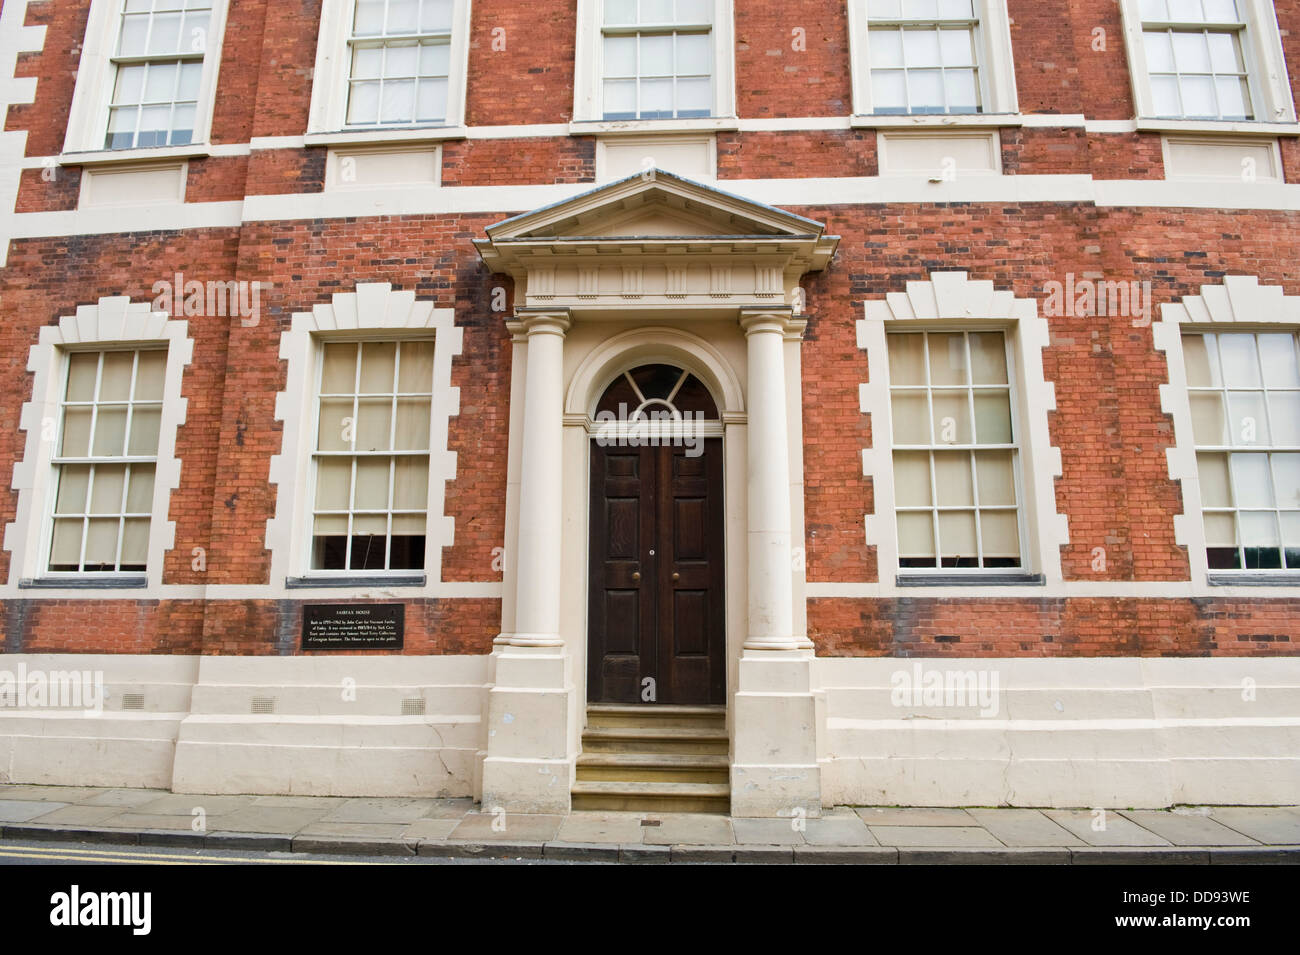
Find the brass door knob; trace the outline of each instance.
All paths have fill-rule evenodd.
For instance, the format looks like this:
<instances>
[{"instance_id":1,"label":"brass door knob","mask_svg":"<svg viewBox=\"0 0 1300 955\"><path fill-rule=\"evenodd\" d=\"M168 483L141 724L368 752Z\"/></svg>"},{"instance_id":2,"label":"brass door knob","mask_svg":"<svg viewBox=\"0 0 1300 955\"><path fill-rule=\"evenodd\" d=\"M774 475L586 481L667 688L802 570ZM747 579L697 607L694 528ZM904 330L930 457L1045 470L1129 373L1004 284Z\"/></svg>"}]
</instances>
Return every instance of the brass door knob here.
<instances>
[{"instance_id":1,"label":"brass door knob","mask_svg":"<svg viewBox=\"0 0 1300 955\"><path fill-rule=\"evenodd\" d=\"M672 580L674 581L678 581L680 576L679 573L674 572L672 575Z\"/></svg>"},{"instance_id":2,"label":"brass door knob","mask_svg":"<svg viewBox=\"0 0 1300 955\"><path fill-rule=\"evenodd\" d=\"M634 581L638 581L642 578L640 572L635 572L632 574L632 578Z\"/></svg>"}]
</instances>

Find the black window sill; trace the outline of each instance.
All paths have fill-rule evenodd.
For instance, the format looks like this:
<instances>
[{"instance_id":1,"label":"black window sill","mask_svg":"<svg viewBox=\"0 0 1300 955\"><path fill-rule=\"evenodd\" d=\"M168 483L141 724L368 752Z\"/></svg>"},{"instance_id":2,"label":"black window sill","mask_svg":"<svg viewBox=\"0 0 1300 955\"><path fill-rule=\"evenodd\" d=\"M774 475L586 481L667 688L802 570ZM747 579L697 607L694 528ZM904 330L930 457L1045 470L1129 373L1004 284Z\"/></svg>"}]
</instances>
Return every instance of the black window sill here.
<instances>
[{"instance_id":1,"label":"black window sill","mask_svg":"<svg viewBox=\"0 0 1300 955\"><path fill-rule=\"evenodd\" d=\"M950 586L973 587L1035 586L1046 586L1045 575L1016 574L965 575L956 574L946 575L897 575L896 580L897 587L929 587Z\"/></svg>"},{"instance_id":2,"label":"black window sill","mask_svg":"<svg viewBox=\"0 0 1300 955\"><path fill-rule=\"evenodd\" d=\"M368 587L383 588L424 587L427 583L427 575L423 574L378 577L366 576L310 577L286 577L285 585L287 589L352 588L361 588Z\"/></svg>"},{"instance_id":3,"label":"black window sill","mask_svg":"<svg viewBox=\"0 0 1300 955\"><path fill-rule=\"evenodd\" d=\"M1233 573L1209 573L1207 581L1209 586L1267 587L1300 586L1300 574L1293 573L1283 574L1261 573L1255 574L1235 572Z\"/></svg>"},{"instance_id":4,"label":"black window sill","mask_svg":"<svg viewBox=\"0 0 1300 955\"><path fill-rule=\"evenodd\" d=\"M19 580L18 589L77 589L96 590L119 589L143 589L148 586L147 577L142 575L95 578L82 577L65 579L55 578L42 578Z\"/></svg>"}]
</instances>

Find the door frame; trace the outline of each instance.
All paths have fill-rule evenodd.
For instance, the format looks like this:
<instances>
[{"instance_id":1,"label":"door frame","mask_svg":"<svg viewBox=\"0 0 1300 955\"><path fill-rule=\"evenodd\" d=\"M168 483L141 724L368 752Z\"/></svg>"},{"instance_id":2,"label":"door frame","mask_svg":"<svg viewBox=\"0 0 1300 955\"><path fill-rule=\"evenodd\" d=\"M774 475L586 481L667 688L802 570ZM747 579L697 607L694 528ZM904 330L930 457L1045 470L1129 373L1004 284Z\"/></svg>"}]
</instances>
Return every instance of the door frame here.
<instances>
[{"instance_id":1,"label":"door frame","mask_svg":"<svg viewBox=\"0 0 1300 955\"><path fill-rule=\"evenodd\" d=\"M706 422L698 436L701 440L716 441L719 458L718 485L716 489L722 509L720 535L721 552L717 558L722 561L718 598L722 600L722 634L710 636L709 651L710 658L718 649L720 659L710 661L717 664L722 683L721 699L718 703L698 704L694 705L726 705L729 682L727 678L728 662L728 551L727 530L728 480L725 432L720 422ZM591 559L592 555L595 499L594 488L588 482L587 491L588 506L586 515L587 557L584 592L586 600L587 614L585 621L583 675L585 683L584 699L591 701L593 665L592 654L592 622L590 616L592 593ZM592 435L587 442L587 474L590 481L597 437ZM662 633L658 630L659 602L656 594L656 651L661 648ZM627 436L620 426L613 435L616 439ZM656 506L661 500L660 489L656 487ZM655 588L662 587L662 579L654 581ZM715 646L714 640L720 640L720 646Z\"/></svg>"}]
</instances>

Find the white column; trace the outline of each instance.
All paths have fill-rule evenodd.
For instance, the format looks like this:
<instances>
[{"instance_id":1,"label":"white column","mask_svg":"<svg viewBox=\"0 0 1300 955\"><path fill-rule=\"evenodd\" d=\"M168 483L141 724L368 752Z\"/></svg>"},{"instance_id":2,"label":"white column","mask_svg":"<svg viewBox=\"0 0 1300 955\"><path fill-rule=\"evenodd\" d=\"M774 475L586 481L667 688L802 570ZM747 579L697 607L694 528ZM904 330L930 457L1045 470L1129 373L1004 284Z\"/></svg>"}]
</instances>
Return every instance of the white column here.
<instances>
[{"instance_id":1,"label":"white column","mask_svg":"<svg viewBox=\"0 0 1300 955\"><path fill-rule=\"evenodd\" d=\"M791 525L787 404L785 391L784 344L786 328L790 318L788 311L744 310L740 319L748 341L748 636L743 647L747 650L793 650L799 648L793 633Z\"/></svg>"},{"instance_id":2,"label":"white column","mask_svg":"<svg viewBox=\"0 0 1300 955\"><path fill-rule=\"evenodd\" d=\"M571 323L565 310L534 313L522 312L516 317L527 333L527 369L524 403L520 493L519 497L517 579L514 631L510 636L510 644L519 647L561 647L560 614L563 457L563 338Z\"/></svg>"}]
</instances>

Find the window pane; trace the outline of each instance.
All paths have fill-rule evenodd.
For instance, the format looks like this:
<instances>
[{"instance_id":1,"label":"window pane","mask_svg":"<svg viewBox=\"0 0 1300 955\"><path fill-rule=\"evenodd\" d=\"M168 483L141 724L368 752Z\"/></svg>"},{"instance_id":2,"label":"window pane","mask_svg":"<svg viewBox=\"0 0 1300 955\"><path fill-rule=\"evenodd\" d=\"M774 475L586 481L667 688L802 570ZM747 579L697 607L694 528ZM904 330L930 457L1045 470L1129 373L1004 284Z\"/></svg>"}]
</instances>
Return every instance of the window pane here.
<instances>
[{"instance_id":1,"label":"window pane","mask_svg":"<svg viewBox=\"0 0 1300 955\"><path fill-rule=\"evenodd\" d=\"M1222 384L1218 364L1217 344L1213 335L1186 335L1182 339L1188 385L1194 387L1218 387Z\"/></svg>"},{"instance_id":2,"label":"window pane","mask_svg":"<svg viewBox=\"0 0 1300 955\"><path fill-rule=\"evenodd\" d=\"M1169 33L1165 31L1148 31L1143 33L1143 45L1149 70L1154 73L1171 73L1175 70L1174 66L1173 51Z\"/></svg>"},{"instance_id":3,"label":"window pane","mask_svg":"<svg viewBox=\"0 0 1300 955\"><path fill-rule=\"evenodd\" d=\"M1230 464L1233 484L1236 494L1236 506L1245 508L1273 506L1272 483L1269 473L1268 455L1264 454L1232 454Z\"/></svg>"},{"instance_id":4,"label":"window pane","mask_svg":"<svg viewBox=\"0 0 1300 955\"><path fill-rule=\"evenodd\" d=\"M974 492L969 453L965 452L948 453L936 452L934 456L935 484L939 507L969 507L974 505Z\"/></svg>"},{"instance_id":5,"label":"window pane","mask_svg":"<svg viewBox=\"0 0 1300 955\"><path fill-rule=\"evenodd\" d=\"M924 362L924 335L913 334L890 334L887 338L889 364L891 384L895 386L906 385L924 385L926 381Z\"/></svg>"},{"instance_id":6,"label":"window pane","mask_svg":"<svg viewBox=\"0 0 1300 955\"><path fill-rule=\"evenodd\" d=\"M379 108L380 84L376 82L360 82L352 85L349 101L347 122L351 124L368 124L378 122Z\"/></svg>"},{"instance_id":7,"label":"window pane","mask_svg":"<svg viewBox=\"0 0 1300 955\"><path fill-rule=\"evenodd\" d=\"M422 510L427 507L428 496L429 468L428 458L418 457L408 457L396 459L394 478L394 508L400 510Z\"/></svg>"},{"instance_id":8,"label":"window pane","mask_svg":"<svg viewBox=\"0 0 1300 955\"><path fill-rule=\"evenodd\" d=\"M147 514L152 513L155 468L151 465L136 464L131 466L126 504L126 513L141 514Z\"/></svg>"},{"instance_id":9,"label":"window pane","mask_svg":"<svg viewBox=\"0 0 1300 955\"><path fill-rule=\"evenodd\" d=\"M392 393L394 385L396 342L368 343L362 345L360 388L361 393L366 394Z\"/></svg>"},{"instance_id":10,"label":"window pane","mask_svg":"<svg viewBox=\"0 0 1300 955\"><path fill-rule=\"evenodd\" d=\"M125 407L119 406L108 407L100 405L94 429L92 454L96 456L122 456L125 445L127 412Z\"/></svg>"},{"instance_id":11,"label":"window pane","mask_svg":"<svg viewBox=\"0 0 1300 955\"><path fill-rule=\"evenodd\" d=\"M1177 31L1171 35L1175 65L1180 73L1210 73L1210 61L1208 44L1205 35L1199 32L1191 32Z\"/></svg>"},{"instance_id":12,"label":"window pane","mask_svg":"<svg viewBox=\"0 0 1300 955\"><path fill-rule=\"evenodd\" d=\"M973 557L977 554L976 540L975 515L971 512L940 512L939 517L939 542L941 559Z\"/></svg>"},{"instance_id":13,"label":"window pane","mask_svg":"<svg viewBox=\"0 0 1300 955\"><path fill-rule=\"evenodd\" d=\"M352 79L378 79L383 74L384 52L383 47L357 47L354 52L353 58Z\"/></svg>"},{"instance_id":14,"label":"window pane","mask_svg":"<svg viewBox=\"0 0 1300 955\"><path fill-rule=\"evenodd\" d=\"M938 66L942 64L939 41L938 31L931 29L911 29L903 31L904 61L909 68Z\"/></svg>"},{"instance_id":15,"label":"window pane","mask_svg":"<svg viewBox=\"0 0 1300 955\"><path fill-rule=\"evenodd\" d=\"M1176 76L1151 76L1151 89L1153 100L1153 110L1155 115L1169 117L1180 116L1182 112Z\"/></svg>"},{"instance_id":16,"label":"window pane","mask_svg":"<svg viewBox=\"0 0 1300 955\"><path fill-rule=\"evenodd\" d=\"M419 5L417 0L389 0L386 34L403 34L415 32L418 28L419 16Z\"/></svg>"},{"instance_id":17,"label":"window pane","mask_svg":"<svg viewBox=\"0 0 1300 955\"><path fill-rule=\"evenodd\" d=\"M673 74L673 38L669 36L643 36L639 37L640 76L668 76Z\"/></svg>"},{"instance_id":18,"label":"window pane","mask_svg":"<svg viewBox=\"0 0 1300 955\"><path fill-rule=\"evenodd\" d=\"M414 116L415 83L410 80L390 80L383 83L381 99L381 122L388 123L411 121Z\"/></svg>"},{"instance_id":19,"label":"window pane","mask_svg":"<svg viewBox=\"0 0 1300 955\"><path fill-rule=\"evenodd\" d=\"M640 18L638 22L645 24L668 23L673 21L673 0L640 0L639 9Z\"/></svg>"},{"instance_id":20,"label":"window pane","mask_svg":"<svg viewBox=\"0 0 1300 955\"><path fill-rule=\"evenodd\" d=\"M966 349L965 336L960 334L932 334L928 336L931 384L936 387L950 385L965 385L968 381L966 365Z\"/></svg>"},{"instance_id":21,"label":"window pane","mask_svg":"<svg viewBox=\"0 0 1300 955\"><path fill-rule=\"evenodd\" d=\"M414 44L388 45L385 52L384 71L384 77L410 77L416 75L419 61L420 50L418 46Z\"/></svg>"},{"instance_id":22,"label":"window pane","mask_svg":"<svg viewBox=\"0 0 1300 955\"><path fill-rule=\"evenodd\" d=\"M665 118L670 117L673 111L673 103L672 98L673 82L670 78L660 80L642 80L640 88L640 112L643 117L656 117Z\"/></svg>"},{"instance_id":23,"label":"window pane","mask_svg":"<svg viewBox=\"0 0 1300 955\"><path fill-rule=\"evenodd\" d=\"M386 457L366 457L357 459L356 474L356 485L354 489L354 508L361 510L386 510L389 505L389 491L390 459Z\"/></svg>"},{"instance_id":24,"label":"window pane","mask_svg":"<svg viewBox=\"0 0 1300 955\"><path fill-rule=\"evenodd\" d=\"M960 112L973 112L977 110L979 102L975 72L971 70L945 70L944 79L948 110Z\"/></svg>"},{"instance_id":25,"label":"window pane","mask_svg":"<svg viewBox=\"0 0 1300 955\"><path fill-rule=\"evenodd\" d=\"M897 514L900 558L931 558L931 566L935 555L933 521L931 512L905 512Z\"/></svg>"},{"instance_id":26,"label":"window pane","mask_svg":"<svg viewBox=\"0 0 1300 955\"><path fill-rule=\"evenodd\" d=\"M872 70L872 96L875 112L904 112L907 106L905 76L902 71L882 71Z\"/></svg>"},{"instance_id":27,"label":"window pane","mask_svg":"<svg viewBox=\"0 0 1300 955\"><path fill-rule=\"evenodd\" d=\"M316 509L330 511L345 511L349 509L351 500L351 480L352 458L322 458L317 463Z\"/></svg>"},{"instance_id":28,"label":"window pane","mask_svg":"<svg viewBox=\"0 0 1300 955\"><path fill-rule=\"evenodd\" d=\"M359 451L387 451L391 449L392 402L388 397L377 400L361 400L358 404L358 413L355 448Z\"/></svg>"},{"instance_id":29,"label":"window pane","mask_svg":"<svg viewBox=\"0 0 1300 955\"><path fill-rule=\"evenodd\" d=\"M927 445L931 443L930 424L926 398L925 394L896 393L891 396L893 432L894 443L904 445Z\"/></svg>"},{"instance_id":30,"label":"window pane","mask_svg":"<svg viewBox=\"0 0 1300 955\"><path fill-rule=\"evenodd\" d=\"M89 466L66 465L60 468L55 513L62 514L79 514L84 512L89 484Z\"/></svg>"},{"instance_id":31,"label":"window pane","mask_svg":"<svg viewBox=\"0 0 1300 955\"><path fill-rule=\"evenodd\" d=\"M148 456L155 455L158 450L161 420L161 408L157 406L137 406L133 410L131 422L131 431L128 451L130 455Z\"/></svg>"},{"instance_id":32,"label":"window pane","mask_svg":"<svg viewBox=\"0 0 1300 955\"><path fill-rule=\"evenodd\" d=\"M423 76L433 76L446 77L449 72L450 46L446 43L426 43L420 47L419 60L419 73Z\"/></svg>"},{"instance_id":33,"label":"window pane","mask_svg":"<svg viewBox=\"0 0 1300 955\"><path fill-rule=\"evenodd\" d=\"M938 111L943 109L943 88L941 72L936 70L928 71L909 71L906 76L908 97L911 110L916 111L924 110Z\"/></svg>"},{"instance_id":34,"label":"window pane","mask_svg":"<svg viewBox=\"0 0 1300 955\"><path fill-rule=\"evenodd\" d=\"M1203 8L1206 21L1215 23L1230 22L1237 22L1242 19L1237 7L1235 0L1203 0Z\"/></svg>"},{"instance_id":35,"label":"window pane","mask_svg":"<svg viewBox=\"0 0 1300 955\"><path fill-rule=\"evenodd\" d=\"M150 524L149 519L129 519L124 522L122 541L121 570L142 570L146 567Z\"/></svg>"},{"instance_id":36,"label":"window pane","mask_svg":"<svg viewBox=\"0 0 1300 955\"><path fill-rule=\"evenodd\" d=\"M64 414L64 423L60 453L64 457L85 457L89 455L92 414L90 408L67 408Z\"/></svg>"},{"instance_id":37,"label":"window pane","mask_svg":"<svg viewBox=\"0 0 1300 955\"><path fill-rule=\"evenodd\" d=\"M166 351L144 351L139 354L134 396L135 400L158 401L163 398L166 363Z\"/></svg>"},{"instance_id":38,"label":"window pane","mask_svg":"<svg viewBox=\"0 0 1300 955\"><path fill-rule=\"evenodd\" d=\"M706 34L689 34L676 36L676 72L678 76L705 75L711 73L711 37Z\"/></svg>"},{"instance_id":39,"label":"window pane","mask_svg":"<svg viewBox=\"0 0 1300 955\"><path fill-rule=\"evenodd\" d=\"M117 515L122 513L123 495L125 488L125 466L98 465L95 469L92 479L88 513L103 515Z\"/></svg>"},{"instance_id":40,"label":"window pane","mask_svg":"<svg viewBox=\"0 0 1300 955\"><path fill-rule=\"evenodd\" d=\"M898 18L900 13L900 5L899 0L868 0L868 18L891 19Z\"/></svg>"},{"instance_id":41,"label":"window pane","mask_svg":"<svg viewBox=\"0 0 1300 955\"><path fill-rule=\"evenodd\" d=\"M1208 508L1223 508L1232 507L1227 454L1198 454L1197 459L1202 505Z\"/></svg>"},{"instance_id":42,"label":"window pane","mask_svg":"<svg viewBox=\"0 0 1300 955\"><path fill-rule=\"evenodd\" d=\"M676 23L693 25L700 24L711 24L713 20L713 0L676 0Z\"/></svg>"},{"instance_id":43,"label":"window pane","mask_svg":"<svg viewBox=\"0 0 1300 955\"><path fill-rule=\"evenodd\" d=\"M677 82L678 110L679 116L698 115L708 115L712 108L712 94L711 79L707 78L700 79L682 79Z\"/></svg>"},{"instance_id":44,"label":"window pane","mask_svg":"<svg viewBox=\"0 0 1300 955\"><path fill-rule=\"evenodd\" d=\"M1300 509L1300 454L1275 454L1271 456L1275 482L1276 502L1279 507Z\"/></svg>"},{"instance_id":45,"label":"window pane","mask_svg":"<svg viewBox=\"0 0 1300 955\"><path fill-rule=\"evenodd\" d=\"M109 352L104 355L102 375L99 392L99 401L125 401L130 398L134 356L134 352Z\"/></svg>"},{"instance_id":46,"label":"window pane","mask_svg":"<svg viewBox=\"0 0 1300 955\"><path fill-rule=\"evenodd\" d=\"M1191 409L1194 438L1197 445L1204 446L1221 446L1227 444L1225 429L1225 421L1222 397L1219 393L1194 393L1189 396Z\"/></svg>"},{"instance_id":47,"label":"window pane","mask_svg":"<svg viewBox=\"0 0 1300 955\"><path fill-rule=\"evenodd\" d=\"M982 505L1014 505L1016 501L1013 461L1013 451L982 451L976 453L976 460L979 500Z\"/></svg>"},{"instance_id":48,"label":"window pane","mask_svg":"<svg viewBox=\"0 0 1300 955\"><path fill-rule=\"evenodd\" d=\"M1221 77L1214 80L1220 115L1227 117L1248 118L1251 112L1245 78L1231 77Z\"/></svg>"},{"instance_id":49,"label":"window pane","mask_svg":"<svg viewBox=\"0 0 1300 955\"><path fill-rule=\"evenodd\" d=\"M1205 76L1182 76L1180 87L1185 115L1196 117L1214 117L1218 115L1214 95L1214 86L1212 78Z\"/></svg>"},{"instance_id":50,"label":"window pane","mask_svg":"<svg viewBox=\"0 0 1300 955\"><path fill-rule=\"evenodd\" d=\"M1262 393L1254 392L1229 393L1229 400L1231 443L1235 445L1266 445L1270 443L1270 433L1265 413Z\"/></svg>"},{"instance_id":51,"label":"window pane","mask_svg":"<svg viewBox=\"0 0 1300 955\"><path fill-rule=\"evenodd\" d=\"M318 451L344 451L353 449L352 440L355 432L354 406L352 399L322 399L318 435Z\"/></svg>"},{"instance_id":52,"label":"window pane","mask_svg":"<svg viewBox=\"0 0 1300 955\"><path fill-rule=\"evenodd\" d=\"M420 22L420 32L447 32L451 31L453 6L452 0L423 0L421 7Z\"/></svg>"},{"instance_id":53,"label":"window pane","mask_svg":"<svg viewBox=\"0 0 1300 955\"><path fill-rule=\"evenodd\" d=\"M385 0L357 0L356 13L354 24L354 35L380 35L383 31L385 8L386 4Z\"/></svg>"},{"instance_id":54,"label":"window pane","mask_svg":"<svg viewBox=\"0 0 1300 955\"><path fill-rule=\"evenodd\" d=\"M84 522L79 518L74 520L55 520L54 525L51 554L51 571L75 571L79 569Z\"/></svg>"},{"instance_id":55,"label":"window pane","mask_svg":"<svg viewBox=\"0 0 1300 955\"><path fill-rule=\"evenodd\" d=\"M1268 398L1272 435L1272 442L1275 446L1292 447L1300 446L1300 393L1294 392L1271 393Z\"/></svg>"},{"instance_id":56,"label":"window pane","mask_svg":"<svg viewBox=\"0 0 1300 955\"><path fill-rule=\"evenodd\" d=\"M946 29L938 31L941 61L946 67L959 66L971 66L975 65L972 34L969 29L961 30Z\"/></svg>"},{"instance_id":57,"label":"window pane","mask_svg":"<svg viewBox=\"0 0 1300 955\"><path fill-rule=\"evenodd\" d=\"M604 115L608 118L630 118L636 115L636 80L617 80L615 81L606 81L604 85Z\"/></svg>"},{"instance_id":58,"label":"window pane","mask_svg":"<svg viewBox=\"0 0 1300 955\"><path fill-rule=\"evenodd\" d=\"M981 444L1007 444L1012 442L1012 423L1009 396L1008 392L975 392L974 401L977 431L977 442Z\"/></svg>"},{"instance_id":59,"label":"window pane","mask_svg":"<svg viewBox=\"0 0 1300 955\"><path fill-rule=\"evenodd\" d=\"M902 30L874 29L869 32L869 62L873 68L903 67L903 51Z\"/></svg>"},{"instance_id":60,"label":"window pane","mask_svg":"<svg viewBox=\"0 0 1300 955\"><path fill-rule=\"evenodd\" d=\"M930 460L928 452L895 452L893 456L894 464L894 477L896 504L900 507L923 506L931 506L931 487Z\"/></svg>"},{"instance_id":61,"label":"window pane","mask_svg":"<svg viewBox=\"0 0 1300 955\"><path fill-rule=\"evenodd\" d=\"M630 25L636 23L636 0L604 0L604 23L611 25Z\"/></svg>"},{"instance_id":62,"label":"window pane","mask_svg":"<svg viewBox=\"0 0 1300 955\"><path fill-rule=\"evenodd\" d=\"M94 400L99 360L99 353L80 353L69 356L69 374L66 395L68 401L90 401Z\"/></svg>"},{"instance_id":63,"label":"window pane","mask_svg":"<svg viewBox=\"0 0 1300 955\"><path fill-rule=\"evenodd\" d=\"M446 117L446 106L448 91L448 81L444 79L423 79L418 82L417 97L417 105L415 119L420 122L440 121Z\"/></svg>"},{"instance_id":64,"label":"window pane","mask_svg":"<svg viewBox=\"0 0 1300 955\"><path fill-rule=\"evenodd\" d=\"M116 566L119 523L117 517L109 520L88 520L88 530L85 545L85 569L113 570Z\"/></svg>"},{"instance_id":65,"label":"window pane","mask_svg":"<svg viewBox=\"0 0 1300 955\"><path fill-rule=\"evenodd\" d=\"M969 403L967 392L935 392L932 397L934 421L933 441L937 444L971 444L972 440Z\"/></svg>"},{"instance_id":66,"label":"window pane","mask_svg":"<svg viewBox=\"0 0 1300 955\"><path fill-rule=\"evenodd\" d=\"M998 332L991 333L973 333L969 335L973 380L977 384L1004 384L1008 383L1004 335Z\"/></svg>"},{"instance_id":67,"label":"window pane","mask_svg":"<svg viewBox=\"0 0 1300 955\"><path fill-rule=\"evenodd\" d=\"M148 44L148 54L161 54L181 52L180 37L181 16L175 13L170 14L159 14L154 16Z\"/></svg>"},{"instance_id":68,"label":"window pane","mask_svg":"<svg viewBox=\"0 0 1300 955\"><path fill-rule=\"evenodd\" d=\"M983 549L986 561L990 558L1013 558L1018 561L1020 554L1018 521L1015 512L1005 511L980 511L980 526Z\"/></svg>"},{"instance_id":69,"label":"window pane","mask_svg":"<svg viewBox=\"0 0 1300 955\"><path fill-rule=\"evenodd\" d=\"M428 399L399 399L397 403L396 440L395 450L428 450L430 438L430 403Z\"/></svg>"},{"instance_id":70,"label":"window pane","mask_svg":"<svg viewBox=\"0 0 1300 955\"><path fill-rule=\"evenodd\" d=\"M323 394L353 394L356 387L356 368L357 346L352 343L341 343L324 345L321 390Z\"/></svg>"},{"instance_id":71,"label":"window pane","mask_svg":"<svg viewBox=\"0 0 1300 955\"><path fill-rule=\"evenodd\" d=\"M1257 357L1255 336L1247 334L1227 334L1218 336L1225 382L1228 387L1257 387L1260 383L1259 365Z\"/></svg>"},{"instance_id":72,"label":"window pane","mask_svg":"<svg viewBox=\"0 0 1300 955\"><path fill-rule=\"evenodd\" d=\"M1237 541L1233 514L1212 514L1205 514L1204 521L1207 544L1210 548L1237 548Z\"/></svg>"},{"instance_id":73,"label":"window pane","mask_svg":"<svg viewBox=\"0 0 1300 955\"><path fill-rule=\"evenodd\" d=\"M1262 334L1258 336L1263 369L1264 384L1270 388L1300 388L1300 366L1297 362L1294 337L1289 334Z\"/></svg>"}]
</instances>

